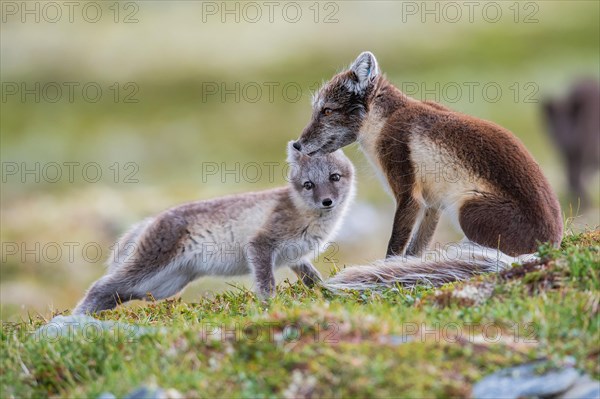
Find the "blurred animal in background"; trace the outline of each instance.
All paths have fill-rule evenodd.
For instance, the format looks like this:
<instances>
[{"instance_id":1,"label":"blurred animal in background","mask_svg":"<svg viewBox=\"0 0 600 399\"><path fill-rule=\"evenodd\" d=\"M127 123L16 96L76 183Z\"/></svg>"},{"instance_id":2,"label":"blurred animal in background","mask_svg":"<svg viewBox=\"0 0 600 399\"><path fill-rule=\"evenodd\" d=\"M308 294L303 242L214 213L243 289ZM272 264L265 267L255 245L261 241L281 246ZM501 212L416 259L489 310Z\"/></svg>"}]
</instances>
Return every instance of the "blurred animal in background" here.
<instances>
[{"instance_id":1,"label":"blurred animal in background","mask_svg":"<svg viewBox=\"0 0 600 399\"><path fill-rule=\"evenodd\" d=\"M582 209L590 205L590 199L585 186L587 181L600 167L600 85L597 80L588 78L576 81L564 97L549 98L543 102L543 108L548 130L564 159L565 163L570 193L575 206L578 202Z\"/></svg>"}]
</instances>

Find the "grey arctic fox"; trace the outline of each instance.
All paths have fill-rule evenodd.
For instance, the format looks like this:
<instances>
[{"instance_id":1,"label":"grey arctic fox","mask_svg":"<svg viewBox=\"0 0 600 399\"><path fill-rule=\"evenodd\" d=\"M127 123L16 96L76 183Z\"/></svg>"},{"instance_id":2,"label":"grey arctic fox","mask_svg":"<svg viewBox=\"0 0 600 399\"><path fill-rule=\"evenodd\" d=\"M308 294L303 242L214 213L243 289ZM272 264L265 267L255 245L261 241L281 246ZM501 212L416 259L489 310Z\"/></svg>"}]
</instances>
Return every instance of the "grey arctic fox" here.
<instances>
[{"instance_id":1,"label":"grey arctic fox","mask_svg":"<svg viewBox=\"0 0 600 399\"><path fill-rule=\"evenodd\" d=\"M134 226L121 238L110 260L107 273L92 285L73 313L78 314L91 313L113 308L120 303L135 299L146 299L149 294L156 299L162 299L178 293L190 282L203 276L229 276L254 274L257 292L261 298L273 297L275 290L274 269L287 264L307 286L321 281L321 276L309 259L330 240L338 227L354 194L354 169L349 159L339 150L322 156L310 157L294 149L290 142L288 146L289 182L285 187L189 203L169 209Z\"/></svg>"}]
</instances>

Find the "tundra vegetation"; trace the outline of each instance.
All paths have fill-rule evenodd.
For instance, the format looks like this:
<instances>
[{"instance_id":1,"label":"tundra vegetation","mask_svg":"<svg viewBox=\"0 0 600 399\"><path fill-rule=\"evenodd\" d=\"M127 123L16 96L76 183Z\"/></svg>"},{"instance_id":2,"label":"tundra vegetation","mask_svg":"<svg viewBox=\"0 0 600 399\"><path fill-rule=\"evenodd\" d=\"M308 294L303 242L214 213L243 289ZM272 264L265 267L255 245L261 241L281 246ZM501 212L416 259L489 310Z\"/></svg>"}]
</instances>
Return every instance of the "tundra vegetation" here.
<instances>
[{"instance_id":1,"label":"tundra vegetation","mask_svg":"<svg viewBox=\"0 0 600 399\"><path fill-rule=\"evenodd\" d=\"M201 298L196 302L185 302L178 299L150 303L144 306L122 307L96 315L100 320L115 321L134 327L101 332L96 328L81 329L59 337L49 329L43 334L32 334L55 315L31 315L17 323L2 323L1 397L95 397L106 391L122 397L139 386L155 385L177 391L187 397L316 397L389 397L398 396L469 396L474 383L489 374L502 368L542 358L558 365L570 356L579 368L597 379L600 375L598 344L600 340L600 230L566 235L560 248L539 247L540 261L515 266L498 274L490 274L435 289L423 286L410 289L398 287L378 292L350 292L340 296L318 289L309 289L299 282L279 284L276 299L266 303L244 288L234 287L211 298Z\"/></svg>"}]
</instances>

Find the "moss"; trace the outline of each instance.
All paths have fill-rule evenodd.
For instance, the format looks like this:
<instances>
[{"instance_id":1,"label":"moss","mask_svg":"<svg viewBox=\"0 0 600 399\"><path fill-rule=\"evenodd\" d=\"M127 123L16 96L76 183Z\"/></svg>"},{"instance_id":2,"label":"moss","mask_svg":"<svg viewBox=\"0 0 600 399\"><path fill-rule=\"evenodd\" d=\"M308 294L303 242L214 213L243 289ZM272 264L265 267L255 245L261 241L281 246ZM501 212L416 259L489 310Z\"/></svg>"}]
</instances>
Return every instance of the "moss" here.
<instances>
[{"instance_id":1,"label":"moss","mask_svg":"<svg viewBox=\"0 0 600 399\"><path fill-rule=\"evenodd\" d=\"M98 318L155 327L154 331L138 338L123 331L90 336L77 335L59 339L37 339L29 334L45 323L52 315L2 325L2 397L51 396L93 397L105 391L123 396L142 383L175 389L187 396L287 397L362 397L405 396L468 396L473 382L496 370L537 358L546 357L557 362L566 356L574 356L579 366L598 378L600 371L597 364L599 290L597 277L600 242L598 231L566 237L561 249L539 248L544 260L515 267L498 275L480 276L469 281L447 285L437 290L423 287L407 290L396 288L380 293L355 293L341 297L287 282L279 285L277 297L265 305L248 290L237 288L211 298L200 298L197 303L168 300L102 312ZM469 296L483 291L485 295Z\"/></svg>"}]
</instances>

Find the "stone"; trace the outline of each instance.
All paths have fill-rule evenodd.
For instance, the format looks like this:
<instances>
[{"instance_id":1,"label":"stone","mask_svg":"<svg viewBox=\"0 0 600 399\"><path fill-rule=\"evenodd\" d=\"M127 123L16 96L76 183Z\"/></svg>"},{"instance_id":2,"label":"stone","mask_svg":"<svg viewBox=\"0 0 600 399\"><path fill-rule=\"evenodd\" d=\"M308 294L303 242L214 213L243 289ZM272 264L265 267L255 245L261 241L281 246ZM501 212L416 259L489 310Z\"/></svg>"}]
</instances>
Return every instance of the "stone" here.
<instances>
[{"instance_id":1,"label":"stone","mask_svg":"<svg viewBox=\"0 0 600 399\"><path fill-rule=\"evenodd\" d=\"M50 341L54 341L60 338L70 338L76 334L82 334L85 338L94 339L104 332L109 332L116 335L114 337L134 338L157 331L156 329L127 323L112 321L102 321L86 315L73 315L65 316L59 315L50 320L48 323L36 330L33 336L37 339L45 339Z\"/></svg>"},{"instance_id":2,"label":"stone","mask_svg":"<svg viewBox=\"0 0 600 399\"><path fill-rule=\"evenodd\" d=\"M588 375L583 375L585 376L580 377L570 389L562 394L557 398L561 399L600 399L600 381L595 380L591 379Z\"/></svg>"},{"instance_id":3,"label":"stone","mask_svg":"<svg viewBox=\"0 0 600 399\"><path fill-rule=\"evenodd\" d=\"M569 366L561 369L553 369L541 374L537 373L538 368L544 365L544 362L535 362L501 370L488 376L477 382L473 388L472 396L479 399L492 398L510 398L533 397L551 397L562 393L571 388L580 377L580 373L574 368Z\"/></svg>"}]
</instances>

